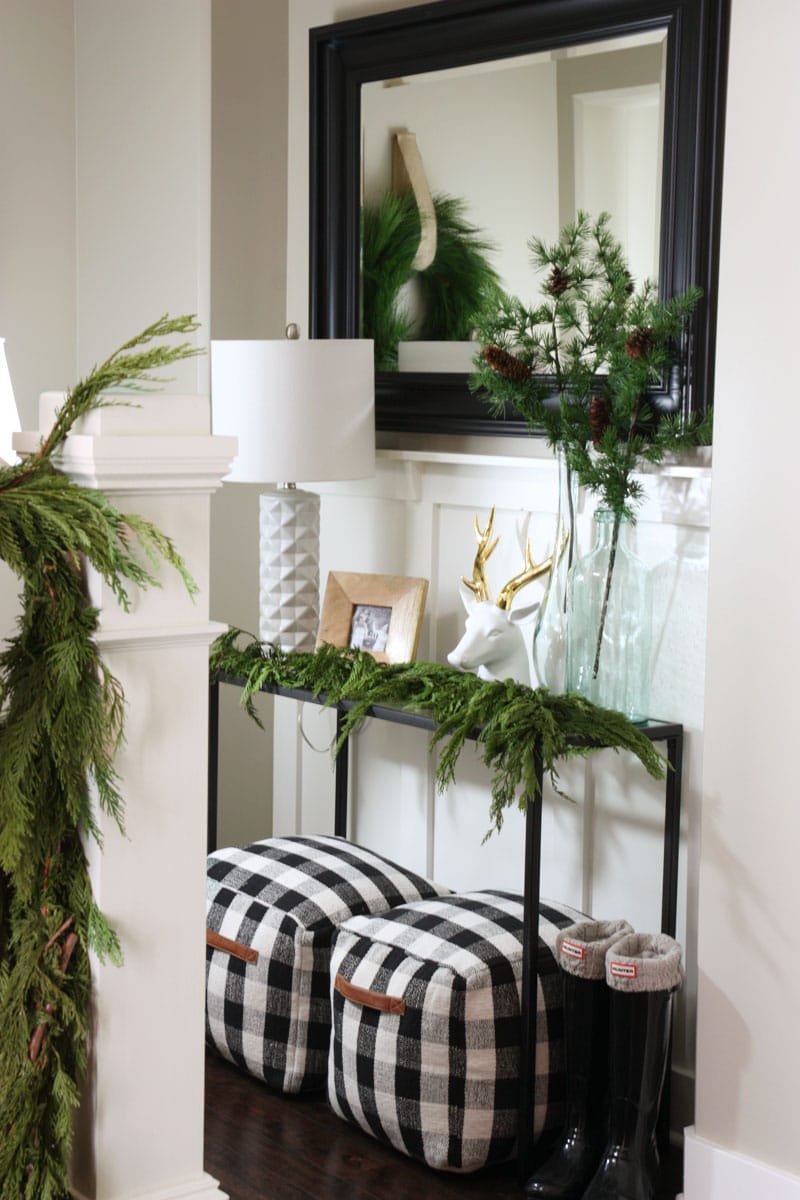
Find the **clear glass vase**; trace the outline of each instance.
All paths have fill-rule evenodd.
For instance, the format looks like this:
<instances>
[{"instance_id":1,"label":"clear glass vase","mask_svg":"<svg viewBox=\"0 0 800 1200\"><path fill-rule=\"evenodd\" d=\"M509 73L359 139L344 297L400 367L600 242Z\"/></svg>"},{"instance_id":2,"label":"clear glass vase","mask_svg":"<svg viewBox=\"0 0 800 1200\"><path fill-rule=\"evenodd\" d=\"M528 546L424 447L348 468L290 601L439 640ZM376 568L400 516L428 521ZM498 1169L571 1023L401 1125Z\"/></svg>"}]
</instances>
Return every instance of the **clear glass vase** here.
<instances>
[{"instance_id":1,"label":"clear glass vase","mask_svg":"<svg viewBox=\"0 0 800 1200\"><path fill-rule=\"evenodd\" d=\"M533 640L533 662L538 682L554 693L563 693L566 688L567 603L567 584L569 571L577 558L576 529L577 480L567 463L564 451L560 446L557 450L558 480L558 505L553 543L554 563L549 574L534 629Z\"/></svg>"},{"instance_id":2,"label":"clear glass vase","mask_svg":"<svg viewBox=\"0 0 800 1200\"><path fill-rule=\"evenodd\" d=\"M608 510L600 509L595 512L595 543L593 549L575 564L569 576L567 602L567 689L578 692L598 705L620 711L632 721L644 721L649 714L652 603L648 567L628 547L629 520Z\"/></svg>"}]
</instances>

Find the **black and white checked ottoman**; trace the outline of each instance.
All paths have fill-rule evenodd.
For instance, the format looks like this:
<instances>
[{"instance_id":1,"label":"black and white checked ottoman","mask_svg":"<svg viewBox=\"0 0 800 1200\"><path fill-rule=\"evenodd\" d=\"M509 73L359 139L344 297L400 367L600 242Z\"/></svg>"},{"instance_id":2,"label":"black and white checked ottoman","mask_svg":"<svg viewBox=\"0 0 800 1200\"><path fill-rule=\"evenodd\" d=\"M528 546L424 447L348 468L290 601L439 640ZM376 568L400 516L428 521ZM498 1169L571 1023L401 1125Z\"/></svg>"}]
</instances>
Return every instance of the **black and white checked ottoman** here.
<instances>
[{"instance_id":1,"label":"black and white checked ottoman","mask_svg":"<svg viewBox=\"0 0 800 1200\"><path fill-rule=\"evenodd\" d=\"M521 896L482 891L409 904L377 917L353 917L338 928L331 954L333 1030L328 1078L328 1099L335 1112L384 1142L434 1168L465 1172L507 1159L514 1154L518 1121L523 908ZM568 906L543 901L540 908L538 976L537 1060L534 1131L536 1139L559 1128L564 1115L563 1032L563 992L554 950L557 931L583 917Z\"/></svg>"},{"instance_id":2,"label":"black and white checked ottoman","mask_svg":"<svg viewBox=\"0 0 800 1200\"><path fill-rule=\"evenodd\" d=\"M353 915L379 913L399 904L445 894L446 890L372 852L340 838L322 836L266 839L242 848L219 849L208 857L207 869L206 1039L226 1058L285 1093L325 1087L330 1031L330 942L336 926Z\"/></svg>"}]
</instances>

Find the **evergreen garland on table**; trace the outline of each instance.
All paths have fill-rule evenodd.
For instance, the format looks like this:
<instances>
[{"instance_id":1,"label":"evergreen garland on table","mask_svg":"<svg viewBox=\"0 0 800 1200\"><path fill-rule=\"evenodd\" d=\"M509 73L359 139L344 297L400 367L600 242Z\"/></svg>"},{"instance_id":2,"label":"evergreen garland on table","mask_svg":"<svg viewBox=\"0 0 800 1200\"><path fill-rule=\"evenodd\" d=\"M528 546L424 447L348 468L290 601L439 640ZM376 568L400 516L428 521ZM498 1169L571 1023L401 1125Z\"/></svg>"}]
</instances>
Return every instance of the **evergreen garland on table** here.
<instances>
[{"instance_id":1,"label":"evergreen garland on table","mask_svg":"<svg viewBox=\"0 0 800 1200\"><path fill-rule=\"evenodd\" d=\"M386 192L375 205L365 204L362 215L362 336L374 340L376 370L397 371L399 342L411 340L470 340L481 310L498 305L500 294L499 278L486 255L494 248L465 217L465 201L442 194L433 197L437 234L437 248L434 260L426 270L417 273L412 265L421 238L421 218L413 193ZM400 289L413 278L420 280L423 312L417 323L400 303Z\"/></svg>"},{"instance_id":2,"label":"evergreen garland on table","mask_svg":"<svg viewBox=\"0 0 800 1200\"><path fill-rule=\"evenodd\" d=\"M22 580L22 609L17 632L0 655L0 1121L0 1200L59 1200L66 1195L73 1118L85 1069L90 987L90 949L102 961L121 962L120 942L93 900L82 837L99 838L95 803L122 828L123 804L113 763L123 735L124 700L120 686L103 665L95 641L99 613L87 600L83 564L89 563L110 587L121 607L128 609L128 587L159 586L153 571L161 560L178 570L191 595L197 590L171 540L142 517L120 513L99 491L86 489L59 473L56 457L75 422L90 411L125 401L104 394L110 389L157 381L151 371L200 352L188 343L162 344L163 337L192 333L198 326L191 317L162 318L116 351L70 392L39 449L19 464L0 468L0 556Z\"/></svg>"},{"instance_id":3,"label":"evergreen garland on table","mask_svg":"<svg viewBox=\"0 0 800 1200\"><path fill-rule=\"evenodd\" d=\"M466 740L475 734L482 760L492 772L490 814L492 829L501 829L505 810L516 803L522 809L537 796L535 756L540 753L544 769L556 785L558 760L585 756L600 748L625 749L636 755L653 778L663 778L665 761L642 731L617 712L602 709L577 694L554 695L544 688L533 689L513 681L486 681L444 665L428 663L383 664L364 651L324 645L313 652L285 652L273 645L263 649L255 639L240 647L241 632L233 628L221 636L211 648L212 679L219 671L244 682L242 703L257 721L252 698L265 686L275 685L309 691L330 705L346 700L354 705L345 715L339 745L375 704L427 712L436 724L430 746L443 745L435 775L440 791L454 780L456 763Z\"/></svg>"}]
</instances>

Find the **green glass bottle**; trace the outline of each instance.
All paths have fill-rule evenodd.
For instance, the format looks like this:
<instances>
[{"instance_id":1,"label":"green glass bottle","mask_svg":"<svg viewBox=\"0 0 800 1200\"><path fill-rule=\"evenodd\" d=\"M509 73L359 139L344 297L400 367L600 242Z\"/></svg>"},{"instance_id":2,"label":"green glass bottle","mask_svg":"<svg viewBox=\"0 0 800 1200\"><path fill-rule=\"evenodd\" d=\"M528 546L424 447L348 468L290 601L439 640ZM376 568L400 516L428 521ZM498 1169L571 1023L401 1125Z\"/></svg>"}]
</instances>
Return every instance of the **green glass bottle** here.
<instances>
[{"instance_id":1,"label":"green glass bottle","mask_svg":"<svg viewBox=\"0 0 800 1200\"><path fill-rule=\"evenodd\" d=\"M648 567L628 547L629 520L606 509L599 509L594 513L595 539L593 549L575 564L569 575L567 602L567 689L581 694L600 706L620 711L632 721L641 722L649 716L651 657L652 603Z\"/></svg>"},{"instance_id":2,"label":"green glass bottle","mask_svg":"<svg viewBox=\"0 0 800 1200\"><path fill-rule=\"evenodd\" d=\"M538 683L556 694L566 691L567 584L570 569L577 560L577 551L575 519L578 489L576 476L569 469L563 447L558 446L557 455L558 485L558 505L552 551L553 561L537 617L533 638L533 663Z\"/></svg>"}]
</instances>

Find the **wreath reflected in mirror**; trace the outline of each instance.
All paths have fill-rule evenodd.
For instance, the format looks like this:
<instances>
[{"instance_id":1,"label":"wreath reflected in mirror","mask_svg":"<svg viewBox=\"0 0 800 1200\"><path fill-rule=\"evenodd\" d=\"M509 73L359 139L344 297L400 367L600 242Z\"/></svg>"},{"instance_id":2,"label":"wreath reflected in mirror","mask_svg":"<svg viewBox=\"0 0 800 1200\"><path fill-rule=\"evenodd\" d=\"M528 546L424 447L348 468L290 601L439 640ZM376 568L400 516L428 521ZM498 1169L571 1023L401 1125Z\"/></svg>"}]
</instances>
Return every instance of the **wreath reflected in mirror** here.
<instances>
[{"instance_id":1,"label":"wreath reflected in mirror","mask_svg":"<svg viewBox=\"0 0 800 1200\"><path fill-rule=\"evenodd\" d=\"M467 218L465 201L441 193L432 197L436 231L436 253L430 265L418 271L414 264L426 217L420 213L414 193L386 191L375 204L365 204L362 211L362 336L374 340L376 371L398 371L398 343L410 341L471 341L478 316L484 309L497 306L502 293L499 277L488 256L495 248ZM409 296L410 284L415 294Z\"/></svg>"}]
</instances>

